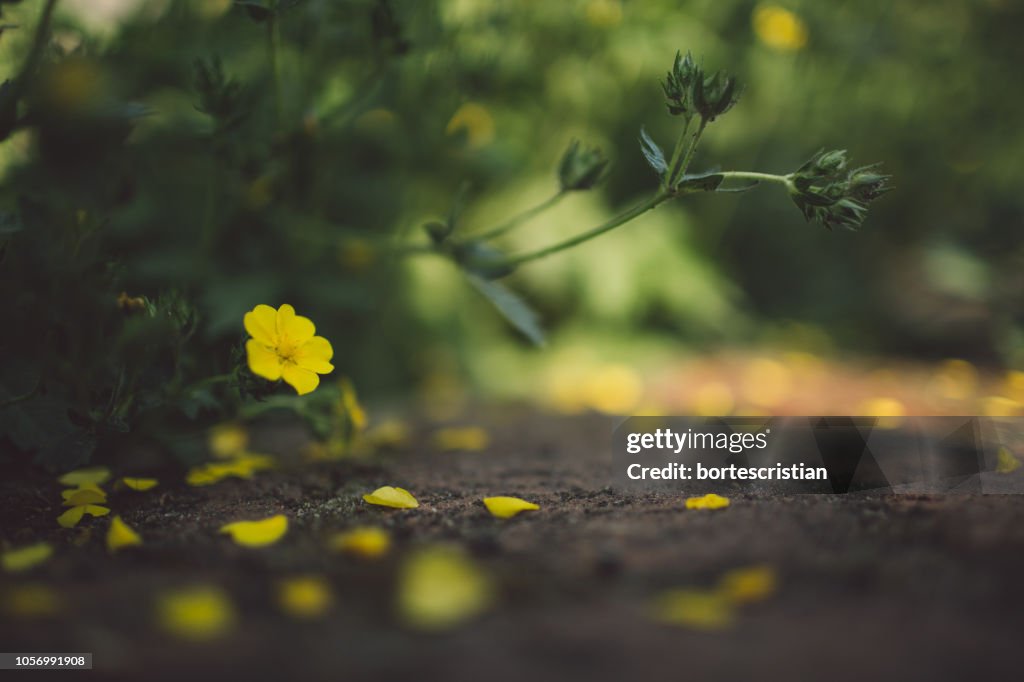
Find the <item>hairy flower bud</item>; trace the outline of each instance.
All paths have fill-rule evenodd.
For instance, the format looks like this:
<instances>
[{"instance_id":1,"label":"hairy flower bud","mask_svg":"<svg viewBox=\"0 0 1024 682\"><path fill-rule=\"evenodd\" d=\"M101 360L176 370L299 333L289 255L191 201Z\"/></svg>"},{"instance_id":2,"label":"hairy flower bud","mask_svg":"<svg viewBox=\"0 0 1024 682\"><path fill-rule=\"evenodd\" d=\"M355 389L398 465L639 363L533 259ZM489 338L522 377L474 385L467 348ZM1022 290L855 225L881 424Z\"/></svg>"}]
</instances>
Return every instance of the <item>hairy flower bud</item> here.
<instances>
[{"instance_id":1,"label":"hairy flower bud","mask_svg":"<svg viewBox=\"0 0 1024 682\"><path fill-rule=\"evenodd\" d=\"M693 105L696 110L706 122L711 122L717 117L727 112L738 101L739 95L736 79L723 71L718 71L707 77L701 77L694 82L692 92Z\"/></svg>"},{"instance_id":2,"label":"hairy flower bud","mask_svg":"<svg viewBox=\"0 0 1024 682\"><path fill-rule=\"evenodd\" d=\"M689 119L694 113L691 101L691 96L693 83L703 77L701 69L696 66L689 51L683 58L681 52L677 52L672 69L668 72L665 80L662 84L668 109L671 115L684 115Z\"/></svg>"},{"instance_id":3,"label":"hairy flower bud","mask_svg":"<svg viewBox=\"0 0 1024 682\"><path fill-rule=\"evenodd\" d=\"M790 194L794 202L808 221L816 221L831 230L836 227L856 229L863 223L869 203L891 189L888 183L890 177L877 172L878 164L859 168L846 173L847 159L845 150L820 151L789 176Z\"/></svg>"}]
</instances>

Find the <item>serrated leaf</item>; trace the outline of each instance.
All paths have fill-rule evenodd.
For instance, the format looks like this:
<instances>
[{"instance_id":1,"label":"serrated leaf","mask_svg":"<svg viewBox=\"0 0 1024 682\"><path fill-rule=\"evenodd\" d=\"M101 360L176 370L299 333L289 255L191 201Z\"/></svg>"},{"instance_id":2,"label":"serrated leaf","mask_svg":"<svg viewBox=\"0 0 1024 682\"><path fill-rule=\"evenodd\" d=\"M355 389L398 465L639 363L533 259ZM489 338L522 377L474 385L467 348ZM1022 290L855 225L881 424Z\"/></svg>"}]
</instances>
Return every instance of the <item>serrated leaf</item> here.
<instances>
[{"instance_id":1,"label":"serrated leaf","mask_svg":"<svg viewBox=\"0 0 1024 682\"><path fill-rule=\"evenodd\" d=\"M668 166L663 152L660 148L647 133L645 129L641 127L640 135L641 149L644 156L649 165L658 173L659 177L663 176L667 170Z\"/></svg>"},{"instance_id":2,"label":"serrated leaf","mask_svg":"<svg viewBox=\"0 0 1024 682\"><path fill-rule=\"evenodd\" d=\"M471 273L467 273L468 279L481 294L490 301L505 318L534 344L540 346L545 345L545 337L536 313L521 299L515 294L499 283L485 279Z\"/></svg>"}]
</instances>

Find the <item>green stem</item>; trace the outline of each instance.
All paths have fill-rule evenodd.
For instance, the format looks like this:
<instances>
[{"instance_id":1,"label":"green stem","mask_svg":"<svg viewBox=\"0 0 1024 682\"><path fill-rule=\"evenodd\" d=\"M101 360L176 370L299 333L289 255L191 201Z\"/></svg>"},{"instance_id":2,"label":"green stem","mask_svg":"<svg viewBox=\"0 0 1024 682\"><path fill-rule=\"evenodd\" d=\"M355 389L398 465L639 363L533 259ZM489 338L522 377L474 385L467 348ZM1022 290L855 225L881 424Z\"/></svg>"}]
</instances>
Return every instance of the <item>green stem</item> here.
<instances>
[{"instance_id":1,"label":"green stem","mask_svg":"<svg viewBox=\"0 0 1024 682\"><path fill-rule=\"evenodd\" d=\"M539 259L567 249L592 239L636 218L646 212L654 208L673 196L665 191L659 191L646 200L600 225L571 238L539 250L511 257L502 262L500 266L514 266Z\"/></svg>"},{"instance_id":2,"label":"green stem","mask_svg":"<svg viewBox=\"0 0 1024 682\"><path fill-rule=\"evenodd\" d=\"M668 166L669 172L664 175L662 188L668 190L670 186L670 177L674 172L680 161L684 151L688 132L691 120L688 118L677 140Z\"/></svg>"},{"instance_id":3,"label":"green stem","mask_svg":"<svg viewBox=\"0 0 1024 682\"><path fill-rule=\"evenodd\" d=\"M726 171L717 173L727 180L731 179L740 180L752 180L760 182L767 182L781 184L790 189L792 183L790 175L779 175L748 171Z\"/></svg>"},{"instance_id":4,"label":"green stem","mask_svg":"<svg viewBox=\"0 0 1024 682\"><path fill-rule=\"evenodd\" d=\"M700 139L707 125L707 119L701 118L700 124L694 133L685 153L670 170L668 177L667 187L671 190L677 185L684 175L689 166L698 145Z\"/></svg>"},{"instance_id":5,"label":"green stem","mask_svg":"<svg viewBox=\"0 0 1024 682\"><path fill-rule=\"evenodd\" d=\"M470 237L472 241L480 242L493 239L505 234L516 227L528 221L537 215L554 206L568 194L567 190L562 189L544 201L514 216L492 228Z\"/></svg>"}]
</instances>

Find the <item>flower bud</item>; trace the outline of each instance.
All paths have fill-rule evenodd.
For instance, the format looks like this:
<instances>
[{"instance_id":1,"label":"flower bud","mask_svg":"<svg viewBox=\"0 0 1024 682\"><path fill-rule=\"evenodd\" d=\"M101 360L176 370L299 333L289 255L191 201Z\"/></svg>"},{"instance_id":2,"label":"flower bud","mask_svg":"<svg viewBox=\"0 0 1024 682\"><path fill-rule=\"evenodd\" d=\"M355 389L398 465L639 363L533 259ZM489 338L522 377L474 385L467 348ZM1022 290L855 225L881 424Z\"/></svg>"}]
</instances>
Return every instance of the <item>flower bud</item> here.
<instances>
[{"instance_id":1,"label":"flower bud","mask_svg":"<svg viewBox=\"0 0 1024 682\"><path fill-rule=\"evenodd\" d=\"M736 79L723 71L717 71L709 77L701 77L694 82L692 90L692 98L694 107L705 122L710 122L733 107L738 100L739 96Z\"/></svg>"},{"instance_id":2,"label":"flower bud","mask_svg":"<svg viewBox=\"0 0 1024 682\"><path fill-rule=\"evenodd\" d=\"M600 180L609 161L597 147L583 147L578 140L573 140L563 155L558 167L558 176L562 191L578 191L590 189Z\"/></svg>"},{"instance_id":3,"label":"flower bud","mask_svg":"<svg viewBox=\"0 0 1024 682\"><path fill-rule=\"evenodd\" d=\"M696 66L689 51L684 58L681 53L677 51L673 67L667 74L666 79L662 84L668 109L671 115L684 115L689 119L694 113L691 101L691 95L693 83L702 77L700 68Z\"/></svg>"}]
</instances>

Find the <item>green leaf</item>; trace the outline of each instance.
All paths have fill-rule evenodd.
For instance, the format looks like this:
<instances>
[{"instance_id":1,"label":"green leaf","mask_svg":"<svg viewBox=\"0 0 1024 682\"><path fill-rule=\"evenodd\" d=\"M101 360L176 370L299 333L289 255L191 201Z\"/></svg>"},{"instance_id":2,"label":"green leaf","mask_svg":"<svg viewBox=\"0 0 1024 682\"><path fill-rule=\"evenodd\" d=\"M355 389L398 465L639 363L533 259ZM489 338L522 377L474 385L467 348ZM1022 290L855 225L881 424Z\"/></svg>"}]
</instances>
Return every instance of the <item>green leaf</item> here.
<instances>
[{"instance_id":1,"label":"green leaf","mask_svg":"<svg viewBox=\"0 0 1024 682\"><path fill-rule=\"evenodd\" d=\"M489 280L499 279L509 275L516 269L514 265L507 264L505 256L502 252L488 245L471 241L456 245L452 252L455 260L465 271Z\"/></svg>"},{"instance_id":2,"label":"green leaf","mask_svg":"<svg viewBox=\"0 0 1024 682\"><path fill-rule=\"evenodd\" d=\"M536 313L518 296L499 283L485 279L471 273L467 273L468 279L481 294L490 301L505 318L517 329L533 343L538 346L545 346L545 337Z\"/></svg>"},{"instance_id":3,"label":"green leaf","mask_svg":"<svg viewBox=\"0 0 1024 682\"><path fill-rule=\"evenodd\" d=\"M688 192L705 192L716 191L724 180L724 176L720 173L711 172L702 174L685 175L677 186L677 190Z\"/></svg>"},{"instance_id":4,"label":"green leaf","mask_svg":"<svg viewBox=\"0 0 1024 682\"><path fill-rule=\"evenodd\" d=\"M667 170L668 166L663 152L647 133L642 126L640 133L641 150L648 164L662 177Z\"/></svg>"}]
</instances>

